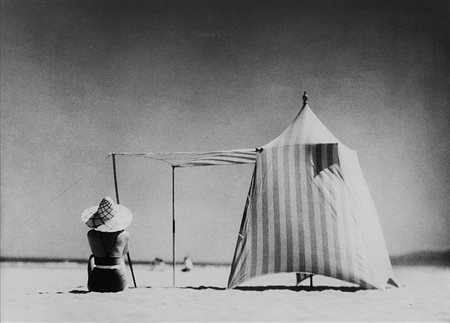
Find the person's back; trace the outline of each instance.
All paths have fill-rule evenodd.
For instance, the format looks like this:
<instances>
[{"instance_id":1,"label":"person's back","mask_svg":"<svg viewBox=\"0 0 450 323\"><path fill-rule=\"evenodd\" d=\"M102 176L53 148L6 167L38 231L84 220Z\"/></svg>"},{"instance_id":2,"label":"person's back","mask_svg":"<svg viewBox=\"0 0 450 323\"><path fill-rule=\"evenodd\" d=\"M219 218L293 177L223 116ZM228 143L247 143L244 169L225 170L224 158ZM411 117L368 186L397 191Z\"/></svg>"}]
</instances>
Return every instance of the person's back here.
<instances>
[{"instance_id":1,"label":"person's back","mask_svg":"<svg viewBox=\"0 0 450 323\"><path fill-rule=\"evenodd\" d=\"M128 226L132 218L131 211L120 205L114 204L110 198L104 198L95 212L96 207L93 207L83 212L82 219L92 230L88 231L87 236L89 244L92 254L89 259L88 268L88 289L91 291L104 292L115 292L124 290L127 286L123 256L128 252L129 233L123 229Z\"/></svg>"},{"instance_id":2,"label":"person's back","mask_svg":"<svg viewBox=\"0 0 450 323\"><path fill-rule=\"evenodd\" d=\"M128 246L129 234L127 231L123 230L115 232L103 232L94 230L90 230L87 234L89 245L93 255L96 257L123 257L128 251Z\"/></svg>"}]
</instances>

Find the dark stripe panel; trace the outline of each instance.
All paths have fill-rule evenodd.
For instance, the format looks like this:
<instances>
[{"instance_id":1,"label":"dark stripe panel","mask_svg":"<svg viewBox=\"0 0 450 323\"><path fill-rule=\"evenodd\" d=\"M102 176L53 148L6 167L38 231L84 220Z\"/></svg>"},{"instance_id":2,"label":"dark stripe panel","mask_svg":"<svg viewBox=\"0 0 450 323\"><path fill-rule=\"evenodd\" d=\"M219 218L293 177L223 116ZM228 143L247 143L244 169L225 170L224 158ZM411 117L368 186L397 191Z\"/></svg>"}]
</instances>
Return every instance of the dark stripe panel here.
<instances>
[{"instance_id":1,"label":"dark stripe panel","mask_svg":"<svg viewBox=\"0 0 450 323\"><path fill-rule=\"evenodd\" d=\"M300 146L296 146L294 152L295 164L295 171L296 175L295 177L296 181L295 183L297 199L296 198L297 208L297 213L299 214L293 216L297 216L297 227L299 239L299 271L306 270L306 258L304 225L303 224L303 217L310 215L302 213L302 194L307 193L302 190L301 183L307 179L302 178L301 168L301 154L304 154L304 147L302 150Z\"/></svg>"},{"instance_id":2,"label":"dark stripe panel","mask_svg":"<svg viewBox=\"0 0 450 323\"><path fill-rule=\"evenodd\" d=\"M289 159L289 154L290 148L285 146L283 149L284 173L285 199L286 225L286 244L287 254L286 269L288 272L293 270L293 246L292 221L292 217L298 215L293 215L291 208L291 203L290 199L291 193L291 183L296 180L295 174L290 174Z\"/></svg>"},{"instance_id":3,"label":"dark stripe panel","mask_svg":"<svg viewBox=\"0 0 450 323\"><path fill-rule=\"evenodd\" d=\"M349 281L356 282L354 267L354 261L353 254L354 246L351 242L350 238L350 234L354 234L353 230L350 230L351 222L351 214L348 213L352 211L348 207L346 199L346 187L342 186L341 194L340 195L341 199L342 212L342 216L344 220L343 226L344 230L344 236L346 247L345 253L346 253L348 265L348 273Z\"/></svg>"},{"instance_id":4,"label":"dark stripe panel","mask_svg":"<svg viewBox=\"0 0 450 323\"><path fill-rule=\"evenodd\" d=\"M181 162L183 163L188 163L186 162L194 163L198 162L203 163L209 163L207 162L214 163L241 163L246 162L246 163L251 159L237 158L232 158L223 157L219 158L203 158L196 160L189 160ZM253 164L255 162L253 158L252 161Z\"/></svg>"},{"instance_id":5,"label":"dark stripe panel","mask_svg":"<svg viewBox=\"0 0 450 323\"><path fill-rule=\"evenodd\" d=\"M258 226L262 224L259 224L257 218L257 202L261 197L259 196L257 188L259 184L260 172L261 172L259 163L257 163L255 167L255 172L254 184L252 190L252 196L250 204L251 212L250 216L251 226L251 267L251 271L250 276L255 277L257 274L257 259L258 253L257 255L258 247Z\"/></svg>"},{"instance_id":6,"label":"dark stripe panel","mask_svg":"<svg viewBox=\"0 0 450 323\"><path fill-rule=\"evenodd\" d=\"M335 163L335 157L334 159L335 153L335 149L336 151L337 144L327 144L326 147L327 165L329 165L330 166L338 163ZM327 167L329 166L325 166Z\"/></svg>"},{"instance_id":7,"label":"dark stripe panel","mask_svg":"<svg viewBox=\"0 0 450 323\"><path fill-rule=\"evenodd\" d=\"M251 164L247 162L207 162L197 161L195 162L187 162L178 164L176 163L172 163L173 166L180 167L186 167L205 166L213 166L228 165L247 164Z\"/></svg>"},{"instance_id":8,"label":"dark stripe panel","mask_svg":"<svg viewBox=\"0 0 450 323\"><path fill-rule=\"evenodd\" d=\"M340 245L339 234L339 225L342 225L342 214L340 214L338 207L337 195L341 185L342 185L341 178L334 173L333 174L333 181L331 191L332 197L335 202L335 215L332 219L333 221L333 232L335 249L336 273L336 278L340 279L344 279L343 270L344 265L342 257L343 247ZM337 144L333 145L329 145L332 147L328 150L328 154L330 154L332 159L331 164L340 166L338 160L338 155Z\"/></svg>"},{"instance_id":9,"label":"dark stripe panel","mask_svg":"<svg viewBox=\"0 0 450 323\"><path fill-rule=\"evenodd\" d=\"M322 145L320 144L316 145L315 145L312 147L313 159L315 163L314 166L316 170L315 176L316 175L323 169L322 162L322 149L321 151Z\"/></svg>"},{"instance_id":10,"label":"dark stripe panel","mask_svg":"<svg viewBox=\"0 0 450 323\"><path fill-rule=\"evenodd\" d=\"M221 153L213 155L216 157L226 157L243 158L256 158L257 154L256 152L249 153L245 152L240 152L242 153L236 152L238 153L229 153L227 154Z\"/></svg>"},{"instance_id":11,"label":"dark stripe panel","mask_svg":"<svg viewBox=\"0 0 450 323\"><path fill-rule=\"evenodd\" d=\"M268 194L267 179L263 177L265 177L267 173L268 169L267 164L267 152L262 152L261 155L262 172L262 176L263 176L261 185L262 187L262 196L263 200L262 211L261 217L262 215L263 235L263 261L262 274L268 273L269 265L269 243L268 239L269 235L268 212Z\"/></svg>"},{"instance_id":12,"label":"dark stripe panel","mask_svg":"<svg viewBox=\"0 0 450 323\"><path fill-rule=\"evenodd\" d=\"M274 272L279 272L281 268L281 243L280 220L280 215L279 192L279 185L278 176L279 178L278 169L278 157L277 148L272 150L272 166L273 174L272 172L273 187L273 215L272 213L274 224L274 250L275 254L274 265ZM269 213L268 216L272 216Z\"/></svg>"},{"instance_id":13,"label":"dark stripe panel","mask_svg":"<svg viewBox=\"0 0 450 323\"><path fill-rule=\"evenodd\" d=\"M314 177L314 171L315 173L313 162L314 164L313 157L311 146L305 146L304 155L305 153L305 160L307 164L305 165L306 169L306 189L307 199L309 214L305 215L309 217L309 222L310 226L309 229L310 233L311 249L311 272L319 272L318 263L317 242L315 222L315 217L319 215L315 214L313 195L312 190L311 183Z\"/></svg>"},{"instance_id":14,"label":"dark stripe panel","mask_svg":"<svg viewBox=\"0 0 450 323\"><path fill-rule=\"evenodd\" d=\"M324 262L324 267L323 271L326 276L330 276L331 272L330 265L330 255L328 243L327 218L330 216L327 211L326 207L329 203L323 193L323 190L319 190L320 208L320 212L322 243ZM327 166L328 157L326 154L328 145L317 145L316 152L320 153L320 157L321 169L326 169L328 165ZM324 184L327 185L327 183Z\"/></svg>"},{"instance_id":15,"label":"dark stripe panel","mask_svg":"<svg viewBox=\"0 0 450 323\"><path fill-rule=\"evenodd\" d=\"M255 157L236 156L218 156L216 157L209 157L205 158L195 159L189 160L192 161L197 161L210 160L214 160L235 161L233 160L240 161L244 161L250 163L255 163Z\"/></svg>"}]
</instances>

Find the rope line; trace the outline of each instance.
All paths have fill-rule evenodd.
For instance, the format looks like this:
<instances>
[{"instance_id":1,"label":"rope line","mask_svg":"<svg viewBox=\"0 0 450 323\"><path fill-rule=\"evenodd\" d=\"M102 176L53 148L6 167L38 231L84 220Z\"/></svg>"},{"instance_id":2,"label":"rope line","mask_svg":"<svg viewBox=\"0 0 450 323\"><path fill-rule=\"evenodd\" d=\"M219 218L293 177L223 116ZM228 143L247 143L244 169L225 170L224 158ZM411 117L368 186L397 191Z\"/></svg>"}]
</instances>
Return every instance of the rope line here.
<instances>
[{"instance_id":1,"label":"rope line","mask_svg":"<svg viewBox=\"0 0 450 323\"><path fill-rule=\"evenodd\" d=\"M79 178L74 181L68 186L64 189L52 199L45 203L37 212L39 213L44 209L57 200L69 190L72 188L82 180L92 173L92 172L97 170L107 159L111 157L109 153L103 160L96 165L93 166L85 172L85 174L80 176Z\"/></svg>"}]
</instances>

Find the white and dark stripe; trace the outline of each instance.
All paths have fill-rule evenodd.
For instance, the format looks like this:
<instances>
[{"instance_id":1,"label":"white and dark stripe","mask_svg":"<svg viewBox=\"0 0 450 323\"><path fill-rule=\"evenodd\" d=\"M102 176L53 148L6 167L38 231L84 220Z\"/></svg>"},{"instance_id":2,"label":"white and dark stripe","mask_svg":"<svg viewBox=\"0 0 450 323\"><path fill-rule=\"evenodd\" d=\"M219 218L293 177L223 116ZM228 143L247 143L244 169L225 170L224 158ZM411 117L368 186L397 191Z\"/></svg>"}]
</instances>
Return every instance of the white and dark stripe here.
<instances>
[{"instance_id":1,"label":"white and dark stripe","mask_svg":"<svg viewBox=\"0 0 450 323\"><path fill-rule=\"evenodd\" d=\"M239 240L240 248L247 249L240 255L249 255L245 260L247 264L236 257L232 267L238 265L239 269L230 275L229 287L237 286L241 277L250 278L265 274L285 272L316 273L341 279L345 277L345 273L354 273L354 269L346 268L345 255L350 253L342 239L349 234L341 232L349 223L340 206L349 201L337 201L344 187L343 180L340 170L337 144L319 144L317 145L293 145L264 149L258 156L253 182L253 190L247 211L244 215L248 224L246 232L240 232L247 238ZM237 274L239 270L246 273Z\"/></svg>"}]
</instances>

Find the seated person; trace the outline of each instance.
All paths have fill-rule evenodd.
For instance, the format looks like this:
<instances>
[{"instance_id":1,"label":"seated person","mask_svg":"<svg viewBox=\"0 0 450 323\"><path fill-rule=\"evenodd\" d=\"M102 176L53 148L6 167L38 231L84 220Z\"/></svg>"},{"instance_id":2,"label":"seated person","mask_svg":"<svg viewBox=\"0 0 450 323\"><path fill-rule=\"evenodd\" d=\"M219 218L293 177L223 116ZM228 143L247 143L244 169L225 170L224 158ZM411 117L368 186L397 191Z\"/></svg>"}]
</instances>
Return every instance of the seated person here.
<instances>
[{"instance_id":1,"label":"seated person","mask_svg":"<svg viewBox=\"0 0 450 323\"><path fill-rule=\"evenodd\" d=\"M107 197L101 201L99 206L94 206L84 211L82 215L82 221L91 229L87 234L89 244L92 254L89 259L88 266L88 287L89 291L102 292L114 292L123 291L127 286L123 256L128 252L128 247L129 233L124 230L132 222L132 213L128 208L114 203L111 198Z\"/></svg>"},{"instance_id":2,"label":"seated person","mask_svg":"<svg viewBox=\"0 0 450 323\"><path fill-rule=\"evenodd\" d=\"M156 257L151 267L151 270L156 271L162 271L166 270L166 265L163 259Z\"/></svg>"},{"instance_id":3,"label":"seated person","mask_svg":"<svg viewBox=\"0 0 450 323\"><path fill-rule=\"evenodd\" d=\"M187 272L192 270L193 266L193 264L191 260L187 257L185 257L184 260L184 267L182 269L183 272Z\"/></svg>"}]
</instances>

